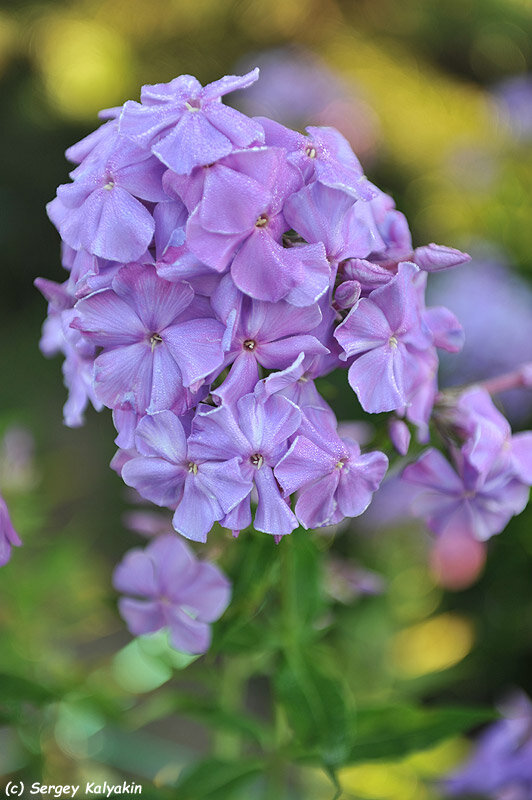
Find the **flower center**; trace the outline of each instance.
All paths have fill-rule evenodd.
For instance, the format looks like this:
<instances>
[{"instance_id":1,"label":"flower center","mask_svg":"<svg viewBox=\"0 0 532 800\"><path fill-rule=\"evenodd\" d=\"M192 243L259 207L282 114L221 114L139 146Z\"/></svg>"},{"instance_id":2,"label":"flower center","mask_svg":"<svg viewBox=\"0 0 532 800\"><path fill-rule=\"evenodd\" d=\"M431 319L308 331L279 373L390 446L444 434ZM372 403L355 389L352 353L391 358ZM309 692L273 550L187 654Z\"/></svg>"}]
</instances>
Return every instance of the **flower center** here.
<instances>
[{"instance_id":1,"label":"flower center","mask_svg":"<svg viewBox=\"0 0 532 800\"><path fill-rule=\"evenodd\" d=\"M311 159L316 158L317 154L316 148L312 145L308 145L305 150L305 154Z\"/></svg>"},{"instance_id":2,"label":"flower center","mask_svg":"<svg viewBox=\"0 0 532 800\"><path fill-rule=\"evenodd\" d=\"M268 223L268 216L265 214L261 214L258 218L255 223L255 227L260 228L261 228L265 227Z\"/></svg>"},{"instance_id":3,"label":"flower center","mask_svg":"<svg viewBox=\"0 0 532 800\"><path fill-rule=\"evenodd\" d=\"M200 110L200 106L198 101L196 100L190 100L185 103L185 106L187 110L192 112L196 112Z\"/></svg>"},{"instance_id":4,"label":"flower center","mask_svg":"<svg viewBox=\"0 0 532 800\"><path fill-rule=\"evenodd\" d=\"M255 349L256 345L256 341L251 339L246 339L243 343L243 348L249 351L253 351Z\"/></svg>"},{"instance_id":5,"label":"flower center","mask_svg":"<svg viewBox=\"0 0 532 800\"><path fill-rule=\"evenodd\" d=\"M257 469L261 468L264 462L264 459L262 455L258 453L254 453L250 458L250 461L253 466Z\"/></svg>"},{"instance_id":6,"label":"flower center","mask_svg":"<svg viewBox=\"0 0 532 800\"><path fill-rule=\"evenodd\" d=\"M163 340L159 333L152 333L149 340L150 342L152 353L156 345L160 344Z\"/></svg>"},{"instance_id":7,"label":"flower center","mask_svg":"<svg viewBox=\"0 0 532 800\"><path fill-rule=\"evenodd\" d=\"M105 184L103 188L106 190L110 190L109 191L113 189L115 185L114 181L110 180Z\"/></svg>"},{"instance_id":8,"label":"flower center","mask_svg":"<svg viewBox=\"0 0 532 800\"><path fill-rule=\"evenodd\" d=\"M389 339L389 344L392 348L396 348L398 345L398 340L396 336L394 335L392 335Z\"/></svg>"},{"instance_id":9,"label":"flower center","mask_svg":"<svg viewBox=\"0 0 532 800\"><path fill-rule=\"evenodd\" d=\"M346 463L346 459L341 459L335 464L335 468L339 470L340 470L344 467Z\"/></svg>"},{"instance_id":10,"label":"flower center","mask_svg":"<svg viewBox=\"0 0 532 800\"><path fill-rule=\"evenodd\" d=\"M196 475L198 471L198 466L197 464L193 462L189 462L187 468L189 473Z\"/></svg>"}]
</instances>

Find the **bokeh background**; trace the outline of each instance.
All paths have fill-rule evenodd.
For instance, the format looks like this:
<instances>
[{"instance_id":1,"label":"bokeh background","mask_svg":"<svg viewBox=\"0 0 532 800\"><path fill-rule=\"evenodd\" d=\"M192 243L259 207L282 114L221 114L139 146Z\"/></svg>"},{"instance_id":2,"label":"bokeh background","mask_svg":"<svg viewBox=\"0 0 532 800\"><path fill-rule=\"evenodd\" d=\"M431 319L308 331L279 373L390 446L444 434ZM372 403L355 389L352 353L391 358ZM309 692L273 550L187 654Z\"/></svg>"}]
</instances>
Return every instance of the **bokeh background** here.
<instances>
[{"instance_id":1,"label":"bokeh background","mask_svg":"<svg viewBox=\"0 0 532 800\"><path fill-rule=\"evenodd\" d=\"M31 283L37 275L62 281L58 238L43 209L69 171L63 151L95 127L97 111L138 96L140 84L166 81L182 73L193 73L203 83L260 65L262 80L244 96L227 99L249 114L267 114L292 127L332 123L349 138L369 177L391 194L409 219L416 246L432 241L465 249L475 256L473 264L433 280L433 297L455 309L463 320L469 342L463 355L444 363L442 379L450 384L486 377L532 357L532 7L528 0L167 0L12 1L0 5L0 61L1 123L0 222L1 283L0 486L25 544L0 573L0 781L13 775L50 782L136 779L157 796L174 781L182 765L212 749L224 753L233 743L213 741L202 723L172 709L168 686L193 687L199 671L217 673L216 659L175 672L182 664L155 643L149 652L131 641L118 615L110 580L113 567L127 548L143 541L123 523L132 502L119 478L107 467L115 449L109 416L89 411L84 428L68 429L62 426L61 408L65 399L59 360L45 361L37 347L46 305ZM425 531L401 517L392 486L371 515L320 541L337 627L337 649L356 700L492 706L517 686L532 695L532 515L526 511L489 544L485 566L483 552L453 551L442 566ZM435 782L468 753L468 739L457 736L399 761L360 764L342 771L345 798L424 800L443 797ZM330 797L330 787L319 775L294 773L285 787L286 797ZM532 393L522 390L502 399L516 429L526 428L532 421ZM321 387L342 419L356 418L354 399L339 379ZM268 713L268 687L257 679L243 700L259 715ZM225 546L221 530L212 537L211 556Z\"/></svg>"}]
</instances>

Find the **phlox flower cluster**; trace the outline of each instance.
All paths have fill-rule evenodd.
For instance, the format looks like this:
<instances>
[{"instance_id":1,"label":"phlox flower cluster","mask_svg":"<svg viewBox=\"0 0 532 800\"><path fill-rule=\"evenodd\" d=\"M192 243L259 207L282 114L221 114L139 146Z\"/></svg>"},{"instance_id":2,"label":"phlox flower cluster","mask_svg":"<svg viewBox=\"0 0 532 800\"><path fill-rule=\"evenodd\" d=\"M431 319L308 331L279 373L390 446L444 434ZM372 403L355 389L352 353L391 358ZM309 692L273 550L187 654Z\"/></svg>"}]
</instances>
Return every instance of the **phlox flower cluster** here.
<instances>
[{"instance_id":1,"label":"phlox flower cluster","mask_svg":"<svg viewBox=\"0 0 532 800\"><path fill-rule=\"evenodd\" d=\"M86 404L112 409L119 449L112 466L146 499L173 510L174 529L191 540L204 541L215 521L237 533L252 523L252 499L256 505L254 527L279 538L301 525L312 529L363 513L387 470L387 458L382 452L362 452L358 441L340 437L334 413L316 389L315 380L337 368L348 368L348 381L366 412L393 411L415 425L424 440L436 394L437 347L455 351L461 346L461 327L452 313L443 308L426 308L424 297L427 273L468 260L460 251L436 245L414 248L407 223L390 198L367 180L347 141L336 129L311 127L302 135L266 118L250 118L220 102L223 95L256 82L258 69L242 77L230 75L203 87L191 76L180 76L169 83L142 87L141 100L101 113L105 124L66 152L75 165L70 183L60 186L47 211L62 237L66 280L61 286L40 278L36 283L50 303L41 346L46 354L64 353L64 379L70 391L64 414L68 425L80 425ZM405 447L405 427L399 427L394 438Z\"/></svg>"},{"instance_id":2,"label":"phlox flower cluster","mask_svg":"<svg viewBox=\"0 0 532 800\"><path fill-rule=\"evenodd\" d=\"M436 421L447 429L445 433L452 465L438 449L430 448L414 463L407 466L402 473L402 480L414 486L412 505L414 513L424 519L433 532L442 536L456 531L482 541L502 531L513 516L521 512L527 504L532 483L532 431L512 435L508 421L496 407L486 389L477 386L463 392L436 413Z\"/></svg>"}]
</instances>

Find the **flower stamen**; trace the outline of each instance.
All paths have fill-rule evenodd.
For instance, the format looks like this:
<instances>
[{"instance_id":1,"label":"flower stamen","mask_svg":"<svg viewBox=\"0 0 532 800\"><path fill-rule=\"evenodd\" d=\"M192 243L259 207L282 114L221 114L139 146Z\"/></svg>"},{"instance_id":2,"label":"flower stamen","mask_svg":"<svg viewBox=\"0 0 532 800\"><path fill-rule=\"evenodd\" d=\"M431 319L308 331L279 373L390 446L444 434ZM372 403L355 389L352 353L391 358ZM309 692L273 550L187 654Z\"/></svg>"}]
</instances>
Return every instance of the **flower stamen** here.
<instances>
[{"instance_id":1,"label":"flower stamen","mask_svg":"<svg viewBox=\"0 0 532 800\"><path fill-rule=\"evenodd\" d=\"M152 351L153 352L156 345L160 344L163 340L159 333L152 333L150 337L151 352Z\"/></svg>"}]
</instances>

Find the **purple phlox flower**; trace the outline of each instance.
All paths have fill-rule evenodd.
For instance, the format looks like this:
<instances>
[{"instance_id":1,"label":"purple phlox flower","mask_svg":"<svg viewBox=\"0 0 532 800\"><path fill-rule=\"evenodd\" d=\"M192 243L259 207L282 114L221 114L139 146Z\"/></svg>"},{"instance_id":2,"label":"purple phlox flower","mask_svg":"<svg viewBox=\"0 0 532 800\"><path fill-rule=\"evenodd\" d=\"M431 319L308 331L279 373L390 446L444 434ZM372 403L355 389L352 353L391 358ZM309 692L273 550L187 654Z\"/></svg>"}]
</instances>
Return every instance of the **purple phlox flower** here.
<instances>
[{"instance_id":1,"label":"purple phlox flower","mask_svg":"<svg viewBox=\"0 0 532 800\"><path fill-rule=\"evenodd\" d=\"M98 412L104 406L95 394L92 376L95 352L94 344L85 341L79 331L71 329L71 323L75 313L72 307L75 299L69 291L68 282L59 284L38 277L34 283L48 301L48 316L43 325L42 337L39 344L41 351L48 358L60 353L65 356L62 368L64 383L68 391L68 397L63 409L64 423L70 427L80 427L84 421L84 413L89 401Z\"/></svg>"},{"instance_id":2,"label":"purple phlox flower","mask_svg":"<svg viewBox=\"0 0 532 800\"><path fill-rule=\"evenodd\" d=\"M71 325L80 330L89 342L104 349L93 365L97 397L110 408L130 406L140 413L171 408L182 399L183 387L194 390L200 386L204 378L223 363L222 343L223 327L220 322L211 318L198 318L193 291L188 283L171 283L159 277L152 266L130 265L121 269L114 279L111 289L101 291L79 301L75 308L76 316Z\"/></svg>"},{"instance_id":3,"label":"purple phlox flower","mask_svg":"<svg viewBox=\"0 0 532 800\"><path fill-rule=\"evenodd\" d=\"M114 142L118 129L118 124L117 119L121 112L121 106L113 109L107 109L98 113L98 118L107 120L100 127L90 133L78 142L70 147L65 151L65 155L68 160L76 164L80 164L93 156L97 157L98 152L107 147L109 142Z\"/></svg>"},{"instance_id":4,"label":"purple phlox flower","mask_svg":"<svg viewBox=\"0 0 532 800\"><path fill-rule=\"evenodd\" d=\"M411 436L409 428L403 420L395 418L391 420L388 425L388 431L392 444L400 455L406 455L410 444Z\"/></svg>"},{"instance_id":5,"label":"purple phlox flower","mask_svg":"<svg viewBox=\"0 0 532 800\"><path fill-rule=\"evenodd\" d=\"M125 103L120 119L120 131L144 148L150 149L161 162L178 174L190 174L194 167L210 164L229 154L236 148L243 148L264 142L264 133L260 124L237 111L221 103L221 97L237 89L243 89L255 82L260 72L256 69L243 76L227 76L204 87L192 76L183 75L166 84L145 85L141 91L141 103L130 101Z\"/></svg>"},{"instance_id":6,"label":"purple phlox flower","mask_svg":"<svg viewBox=\"0 0 532 800\"><path fill-rule=\"evenodd\" d=\"M107 143L100 159L93 154L70 174L74 182L58 187L56 198L47 207L50 218L57 228L63 240L76 251L82 248L102 258L125 263L136 260L143 255L153 238L154 222L151 214L142 201L157 202L168 199L162 187L162 177L164 169L160 163L148 153L119 136L115 142Z\"/></svg>"},{"instance_id":7,"label":"purple phlox flower","mask_svg":"<svg viewBox=\"0 0 532 800\"><path fill-rule=\"evenodd\" d=\"M532 796L532 703L524 693L518 693L507 700L500 709L504 717L491 725L478 737L474 751L465 764L444 781L443 788L448 796L475 795L487 796L495 800L529 800Z\"/></svg>"},{"instance_id":8,"label":"purple phlox flower","mask_svg":"<svg viewBox=\"0 0 532 800\"><path fill-rule=\"evenodd\" d=\"M435 347L454 353L462 348L464 338L463 329L453 313L444 307L425 308L424 299L427 273L420 272L413 278L418 292L418 301L422 322L432 337L433 346L419 352L411 373L407 406L396 410L399 415L404 416L417 427L417 439L426 443L429 439L429 423L438 391L437 375L439 362Z\"/></svg>"},{"instance_id":9,"label":"purple phlox flower","mask_svg":"<svg viewBox=\"0 0 532 800\"><path fill-rule=\"evenodd\" d=\"M465 339L464 331L456 316L448 308L441 306L436 306L422 309L422 317L424 322L432 334L433 342L436 347L451 353L457 353L462 349Z\"/></svg>"},{"instance_id":10,"label":"purple phlox flower","mask_svg":"<svg viewBox=\"0 0 532 800\"><path fill-rule=\"evenodd\" d=\"M403 416L417 428L417 441L427 443L430 437L429 424L433 409L438 393L437 375L438 371L438 357L434 346L419 352L412 370L408 396L408 404L396 410L398 416Z\"/></svg>"},{"instance_id":11,"label":"purple phlox flower","mask_svg":"<svg viewBox=\"0 0 532 800\"><path fill-rule=\"evenodd\" d=\"M373 220L369 205L363 201L357 201L345 191L315 182L293 194L286 200L283 211L287 223L309 243L323 242L327 257L333 265L348 258L364 258L382 241Z\"/></svg>"},{"instance_id":12,"label":"purple phlox flower","mask_svg":"<svg viewBox=\"0 0 532 800\"><path fill-rule=\"evenodd\" d=\"M314 429L312 439L299 435L275 469L275 475L287 496L298 490L299 494L295 509L296 516L305 528L314 528L337 523L345 517L359 516L367 508L387 469L388 460L383 453L375 452L362 455L358 443L352 440L331 436L330 431L324 438Z\"/></svg>"},{"instance_id":13,"label":"purple phlox flower","mask_svg":"<svg viewBox=\"0 0 532 800\"><path fill-rule=\"evenodd\" d=\"M453 451L455 470L440 452L431 447L416 462L406 467L402 474L402 479L421 488L414 498L412 508L415 515L424 519L430 530L437 534L443 534L454 529L467 533L482 541L502 531L512 516L520 513L528 503L529 487L515 477L514 473L498 463L488 470L479 472L472 466L464 452Z\"/></svg>"},{"instance_id":14,"label":"purple phlox flower","mask_svg":"<svg viewBox=\"0 0 532 800\"><path fill-rule=\"evenodd\" d=\"M215 459L234 457L239 459L242 476L248 483L248 495L255 484L258 501L254 522L255 529L278 536L288 534L298 526L297 520L281 493L273 472L274 468L288 449L289 439L297 430L301 422L301 412L293 403L277 394L258 396L255 392L241 397L234 406L221 405L213 409L200 406L193 422L193 433L189 440L198 456ZM235 531L249 526L251 522L250 500L248 496L220 523Z\"/></svg>"},{"instance_id":15,"label":"purple phlox flower","mask_svg":"<svg viewBox=\"0 0 532 800\"><path fill-rule=\"evenodd\" d=\"M326 562L325 583L326 591L334 600L347 605L363 595L380 595L386 590L386 581L380 574L366 569L351 561L330 554Z\"/></svg>"},{"instance_id":16,"label":"purple phlox flower","mask_svg":"<svg viewBox=\"0 0 532 800\"><path fill-rule=\"evenodd\" d=\"M466 440L462 449L469 462L479 471L489 470L496 464L504 463L506 469L511 470L518 479L528 484L532 484L532 432L528 431L512 435L510 424L504 416L495 406L489 393L481 387L473 387L460 395L455 408L454 417L456 425Z\"/></svg>"},{"instance_id":17,"label":"purple phlox flower","mask_svg":"<svg viewBox=\"0 0 532 800\"><path fill-rule=\"evenodd\" d=\"M345 358L356 357L349 369L349 381L363 408L370 413L393 410L408 404L410 391L416 377L419 354L432 345L432 336L420 316L418 292L414 279L419 269L411 263L402 263L399 268L397 276L386 285L373 291L369 298L361 298L336 330L335 335L345 353Z\"/></svg>"},{"instance_id":18,"label":"purple phlox flower","mask_svg":"<svg viewBox=\"0 0 532 800\"><path fill-rule=\"evenodd\" d=\"M144 550L139 548L129 551L115 570L113 578L114 588L128 596L119 599L119 609L131 632L135 635L151 633L164 628L168 629L170 641L173 647L182 652L199 655L208 649L211 639L210 624L221 616L229 604L231 591L230 583L220 570L213 564L197 560L194 554L180 538L174 535L163 535L150 542Z\"/></svg>"},{"instance_id":19,"label":"purple phlox flower","mask_svg":"<svg viewBox=\"0 0 532 800\"><path fill-rule=\"evenodd\" d=\"M77 298L87 295L100 288L106 288L111 282L117 270L123 265L119 263L101 259L82 248L76 251L64 244L63 249L63 264L70 272L68 284L69 292Z\"/></svg>"},{"instance_id":20,"label":"purple phlox flower","mask_svg":"<svg viewBox=\"0 0 532 800\"><path fill-rule=\"evenodd\" d=\"M304 434L309 425L314 429L335 433L338 425L334 412L318 391L311 376L315 374L316 366L321 357L305 357L304 353L300 353L293 363L286 369L271 373L268 377L258 382L255 387L254 394L258 399L270 397L275 394L280 394L288 399L299 408L301 415L301 421L298 432Z\"/></svg>"},{"instance_id":21,"label":"purple phlox flower","mask_svg":"<svg viewBox=\"0 0 532 800\"><path fill-rule=\"evenodd\" d=\"M0 494L0 566L5 565L10 560L11 554L11 548L14 546L21 546L22 543L12 524L7 505Z\"/></svg>"},{"instance_id":22,"label":"purple phlox flower","mask_svg":"<svg viewBox=\"0 0 532 800\"><path fill-rule=\"evenodd\" d=\"M288 248L282 246L281 236L289 227L283 215L283 205L287 197L301 186L302 180L298 171L286 162L285 151L279 148L256 148L232 154L223 164L207 172L202 199L190 217L186 229L188 247L202 262L223 273L230 265L232 278L239 289L254 298L274 302L286 297L290 291L306 281L310 261L315 261L321 278L317 293L307 304L317 299L329 285L329 267L321 244Z\"/></svg>"},{"instance_id":23,"label":"purple phlox flower","mask_svg":"<svg viewBox=\"0 0 532 800\"><path fill-rule=\"evenodd\" d=\"M283 370L290 366L300 353L308 355L326 354L328 350L317 338L309 333L320 323L322 318L319 306L315 304L302 308L296 308L283 301L274 304L252 299L241 293L235 286L228 274L222 280L212 299L212 306L218 317L227 324L226 337L226 362L232 364L230 373L215 393L216 397L226 403L234 402L243 395L252 392L259 378L259 365L269 369Z\"/></svg>"},{"instance_id":24,"label":"purple phlox flower","mask_svg":"<svg viewBox=\"0 0 532 800\"><path fill-rule=\"evenodd\" d=\"M293 131L274 121L266 118L258 118L265 131L267 145L284 148L287 152L287 160L299 169L307 184L315 180L326 186L344 191L356 199L370 200L379 192L367 179L360 164L349 143L339 131L331 127L307 127L308 136Z\"/></svg>"},{"instance_id":25,"label":"purple phlox flower","mask_svg":"<svg viewBox=\"0 0 532 800\"><path fill-rule=\"evenodd\" d=\"M204 542L215 521L219 521L239 504L250 492L249 482L241 477L238 457L226 455L222 458L205 456L205 447L199 452L193 441L187 442L185 432L177 416L169 411L162 411L153 415L143 417L137 427L135 440L138 456L127 461L122 469L122 476L126 484L136 489L141 496L159 505L175 509L172 524L178 532L190 539Z\"/></svg>"},{"instance_id":26,"label":"purple phlox flower","mask_svg":"<svg viewBox=\"0 0 532 800\"><path fill-rule=\"evenodd\" d=\"M185 226L188 214L181 201L167 203L160 203L156 205L153 213L155 224L155 245L157 261L155 267L159 276L173 282L186 281L190 283L196 295L203 295L209 297L213 294L220 280L220 275L204 264L190 251L186 242Z\"/></svg>"},{"instance_id":27,"label":"purple phlox flower","mask_svg":"<svg viewBox=\"0 0 532 800\"><path fill-rule=\"evenodd\" d=\"M371 260L380 264L384 267L390 267L395 271L397 264L401 261L410 260L413 252L411 233L405 215L396 209L394 199L379 189L377 195L368 202L376 225L382 239L382 246L371 254Z\"/></svg>"}]
</instances>

